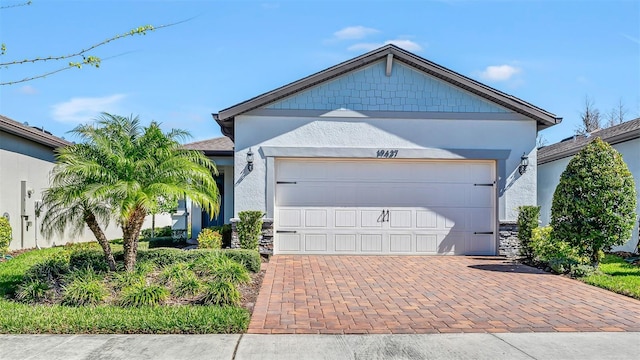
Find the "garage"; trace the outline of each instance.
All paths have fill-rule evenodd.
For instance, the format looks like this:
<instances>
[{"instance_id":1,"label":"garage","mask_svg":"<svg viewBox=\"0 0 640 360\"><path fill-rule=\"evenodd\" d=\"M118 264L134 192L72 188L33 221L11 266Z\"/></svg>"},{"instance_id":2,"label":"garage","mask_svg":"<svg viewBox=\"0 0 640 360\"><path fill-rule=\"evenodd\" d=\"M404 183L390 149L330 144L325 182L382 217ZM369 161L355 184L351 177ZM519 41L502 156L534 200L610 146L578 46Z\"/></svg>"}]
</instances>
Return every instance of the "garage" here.
<instances>
[{"instance_id":1,"label":"garage","mask_svg":"<svg viewBox=\"0 0 640 360\"><path fill-rule=\"evenodd\" d=\"M495 218L495 161L388 159L279 159L275 160L275 181L274 252L280 254L375 254L496 255Z\"/></svg>"}]
</instances>

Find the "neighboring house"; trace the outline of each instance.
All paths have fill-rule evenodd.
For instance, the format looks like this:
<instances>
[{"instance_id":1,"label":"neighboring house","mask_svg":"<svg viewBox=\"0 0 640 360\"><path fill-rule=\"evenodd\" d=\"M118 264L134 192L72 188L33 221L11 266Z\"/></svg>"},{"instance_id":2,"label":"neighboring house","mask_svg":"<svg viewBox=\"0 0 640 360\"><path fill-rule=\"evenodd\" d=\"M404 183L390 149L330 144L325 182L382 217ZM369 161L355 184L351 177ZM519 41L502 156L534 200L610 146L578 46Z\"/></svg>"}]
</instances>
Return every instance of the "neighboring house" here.
<instances>
[{"instance_id":1,"label":"neighboring house","mask_svg":"<svg viewBox=\"0 0 640 360\"><path fill-rule=\"evenodd\" d=\"M536 204L536 131L558 124L562 120L553 114L392 45L388 45L213 114L224 134L234 142L234 216L244 210L260 210L273 220L274 254L462 254L492 255L507 251L504 240L511 237L519 206ZM531 164L521 173L524 158ZM230 190L224 169L226 194ZM225 219L231 215L225 205Z\"/></svg>"},{"instance_id":2,"label":"neighboring house","mask_svg":"<svg viewBox=\"0 0 640 360\"><path fill-rule=\"evenodd\" d=\"M595 138L598 137L610 144L622 155L624 160L634 177L638 196L638 207L636 211L640 214L640 118L608 128L596 131L587 136L576 135L555 144L543 147L538 150L538 204L541 208L541 215L542 225L549 225L551 217L551 208L553 196L561 175L574 155ZM615 250L635 252L638 246L638 223L637 220L630 240L622 246L616 247Z\"/></svg>"},{"instance_id":3,"label":"neighboring house","mask_svg":"<svg viewBox=\"0 0 640 360\"><path fill-rule=\"evenodd\" d=\"M0 215L8 218L11 226L13 239L10 244L10 249L17 249L63 245L68 242L90 241L95 240L92 233L88 230L76 237L55 235L49 238L44 238L40 231L41 221L47 206L41 202L43 192L49 187L50 173L54 166L55 160L55 149L72 144L67 141L55 136L44 130L26 125L0 115ZM122 237L122 232L114 221L105 231L107 237L111 239ZM171 225L170 215L156 217L157 226ZM146 219L144 227L150 227L150 219Z\"/></svg>"}]
</instances>

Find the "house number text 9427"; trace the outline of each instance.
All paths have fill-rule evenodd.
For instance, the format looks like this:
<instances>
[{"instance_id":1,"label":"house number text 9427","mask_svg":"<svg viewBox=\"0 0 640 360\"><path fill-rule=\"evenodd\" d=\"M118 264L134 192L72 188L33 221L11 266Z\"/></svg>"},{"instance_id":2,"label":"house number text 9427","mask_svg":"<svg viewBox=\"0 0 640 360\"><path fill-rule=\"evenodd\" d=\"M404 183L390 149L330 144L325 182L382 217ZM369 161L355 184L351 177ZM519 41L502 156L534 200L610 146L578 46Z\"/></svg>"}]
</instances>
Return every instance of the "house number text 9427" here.
<instances>
[{"instance_id":1,"label":"house number text 9427","mask_svg":"<svg viewBox=\"0 0 640 360\"><path fill-rule=\"evenodd\" d=\"M377 151L377 158L394 158L397 156L398 152L398 150L397 149L391 150L387 150L381 149Z\"/></svg>"}]
</instances>

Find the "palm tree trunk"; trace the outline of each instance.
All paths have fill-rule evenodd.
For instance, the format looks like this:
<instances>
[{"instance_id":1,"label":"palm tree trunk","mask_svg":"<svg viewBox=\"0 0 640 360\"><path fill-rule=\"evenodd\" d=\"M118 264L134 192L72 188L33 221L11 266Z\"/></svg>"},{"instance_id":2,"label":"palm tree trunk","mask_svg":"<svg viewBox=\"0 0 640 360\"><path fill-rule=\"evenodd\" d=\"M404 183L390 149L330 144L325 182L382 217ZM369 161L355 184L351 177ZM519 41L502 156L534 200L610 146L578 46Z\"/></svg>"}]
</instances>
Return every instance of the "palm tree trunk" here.
<instances>
[{"instance_id":1,"label":"palm tree trunk","mask_svg":"<svg viewBox=\"0 0 640 360\"><path fill-rule=\"evenodd\" d=\"M126 223L127 224L123 224L123 240L124 252L125 270L129 272L134 271L137 257L138 243L138 239L143 222L147 212L142 207L137 207L133 212Z\"/></svg>"},{"instance_id":2,"label":"palm tree trunk","mask_svg":"<svg viewBox=\"0 0 640 360\"><path fill-rule=\"evenodd\" d=\"M116 265L114 257L109 243L104 233L100 227L98 223L94 214L90 211L86 211L84 218L85 222L96 238L98 242L101 246L105 255L105 259L111 271L116 271Z\"/></svg>"}]
</instances>

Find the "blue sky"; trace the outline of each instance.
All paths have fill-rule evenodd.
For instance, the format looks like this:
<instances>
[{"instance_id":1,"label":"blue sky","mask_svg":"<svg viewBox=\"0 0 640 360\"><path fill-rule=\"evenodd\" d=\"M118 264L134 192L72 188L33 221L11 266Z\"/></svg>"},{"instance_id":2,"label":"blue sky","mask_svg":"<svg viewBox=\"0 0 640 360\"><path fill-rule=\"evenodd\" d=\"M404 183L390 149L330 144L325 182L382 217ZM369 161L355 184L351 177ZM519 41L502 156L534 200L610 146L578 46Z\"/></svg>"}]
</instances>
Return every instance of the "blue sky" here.
<instances>
[{"instance_id":1,"label":"blue sky","mask_svg":"<svg viewBox=\"0 0 640 360\"><path fill-rule=\"evenodd\" d=\"M136 114L144 121L157 120L166 128L176 127L189 130L196 141L221 135L210 114L388 43L392 42L427 59L541 107L565 119L562 124L541 133L551 144L574 133L587 95L603 113L609 112L621 99L628 111L627 119L640 117L640 1L326 1L76 1L34 0L31 6L0 9L0 41L7 45L7 54L0 57L0 63L12 60L70 53L141 25L160 25L191 19L177 25L111 43L90 53L104 59L101 68L72 69L44 78L21 84L0 87L0 113L18 121L44 127L56 135L73 139L67 132L78 124L91 120L101 111L125 115ZM57 69L65 64L48 63L38 65L16 65L0 69L0 83ZM18 4L22 1L1 0L2 7Z\"/></svg>"}]
</instances>

